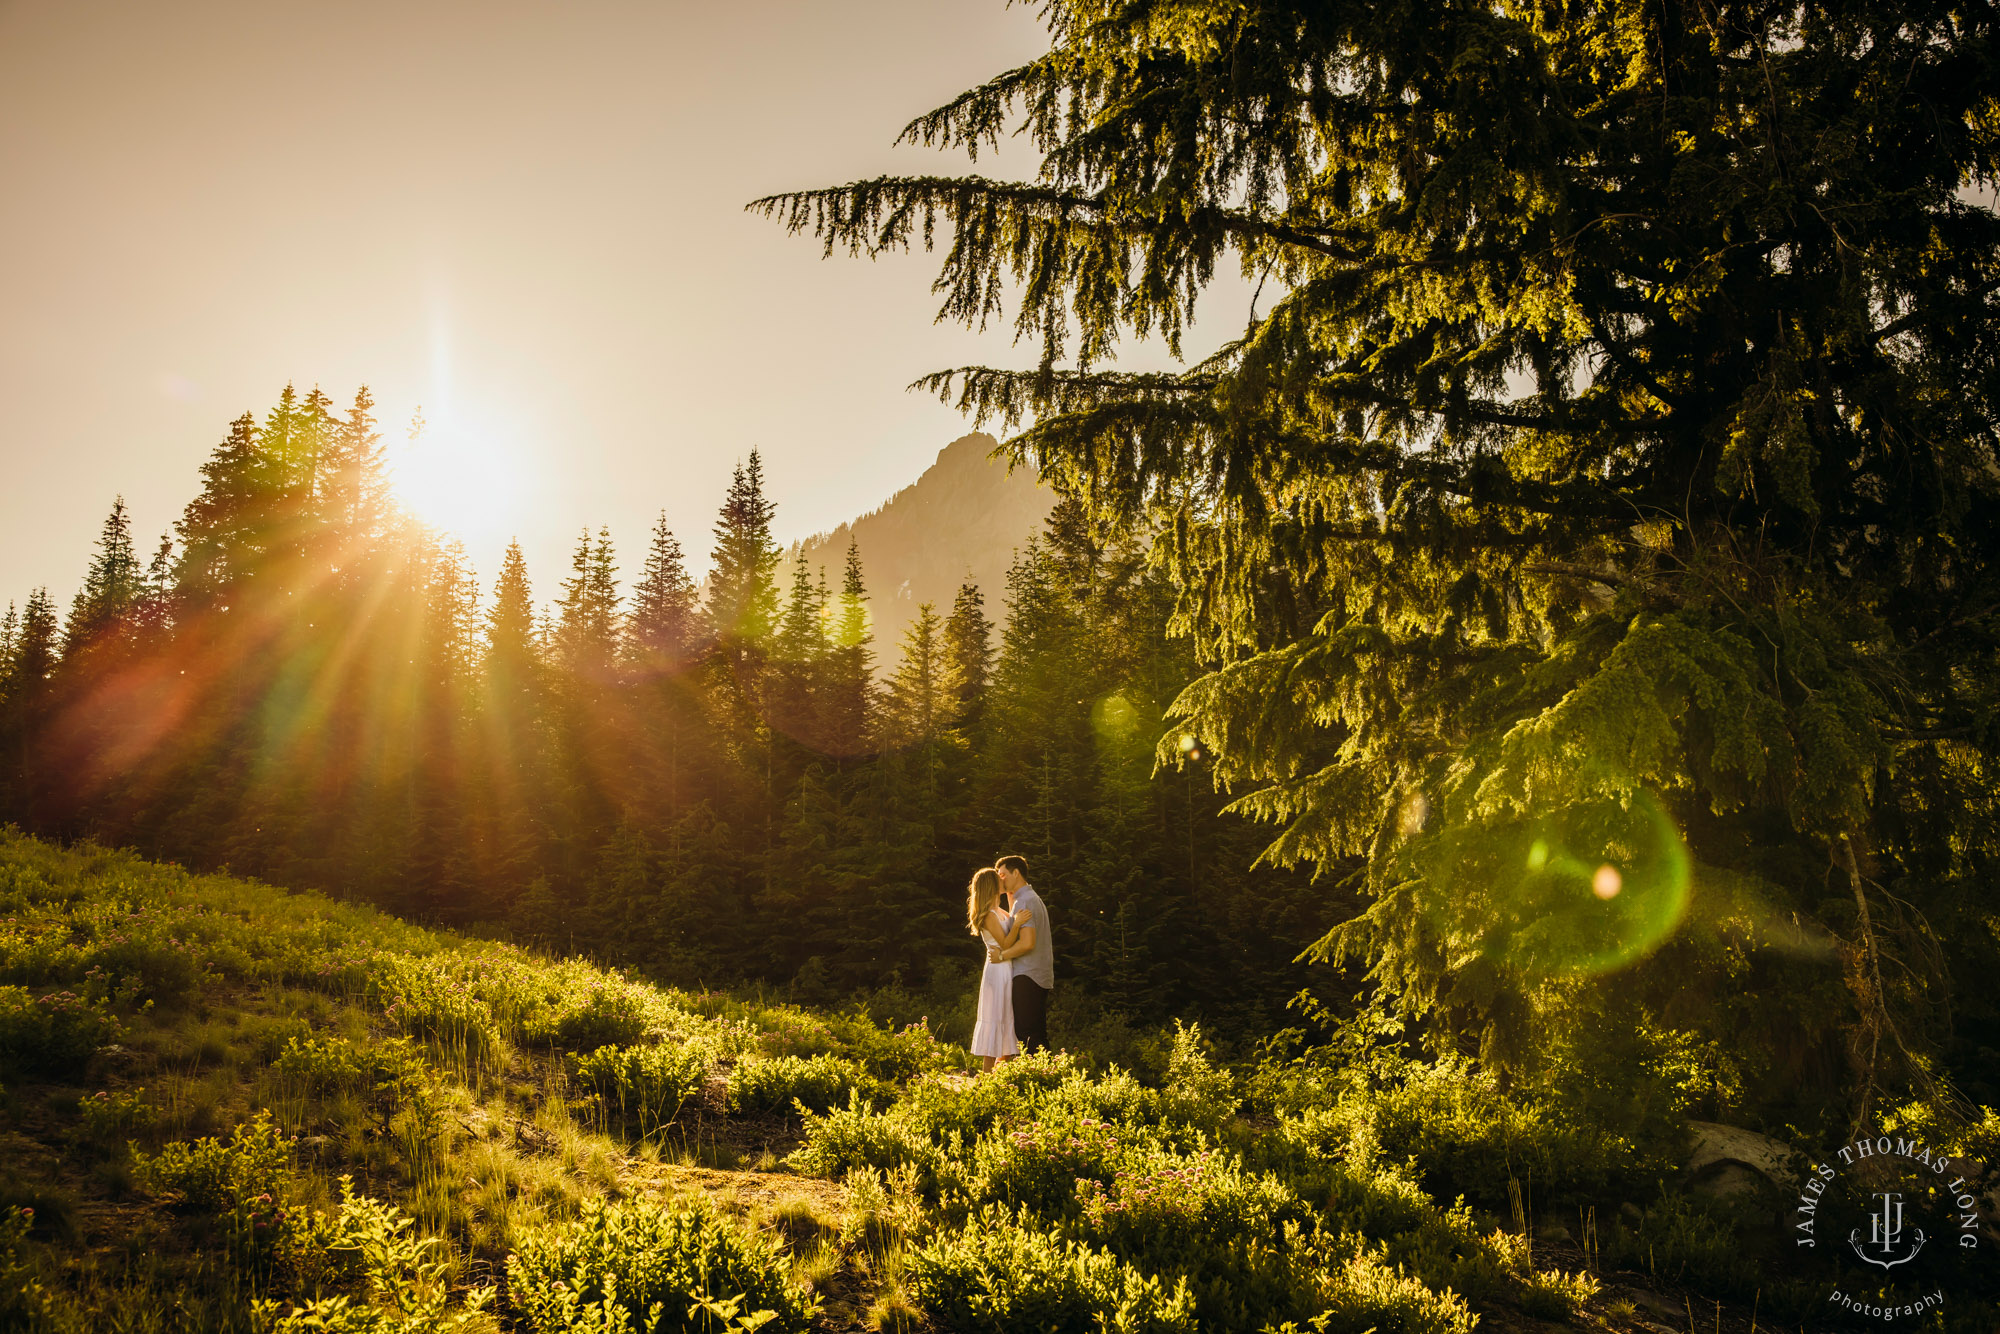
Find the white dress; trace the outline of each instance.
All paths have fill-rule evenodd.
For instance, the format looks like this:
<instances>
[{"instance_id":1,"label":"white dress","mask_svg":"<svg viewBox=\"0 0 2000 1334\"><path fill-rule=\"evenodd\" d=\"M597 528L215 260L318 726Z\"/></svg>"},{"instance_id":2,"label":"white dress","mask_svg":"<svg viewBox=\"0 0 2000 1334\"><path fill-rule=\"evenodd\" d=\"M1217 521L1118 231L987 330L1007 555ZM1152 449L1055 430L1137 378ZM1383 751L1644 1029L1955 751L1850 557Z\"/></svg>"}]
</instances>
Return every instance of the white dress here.
<instances>
[{"instance_id":1,"label":"white dress","mask_svg":"<svg viewBox=\"0 0 2000 1334\"><path fill-rule=\"evenodd\" d=\"M1018 1050L1014 1030L1012 1007L1012 964L987 962L981 975L977 999L975 1027L969 1049L974 1056L987 1057L1015 1056ZM995 908L989 915L980 937L983 946L999 947L999 941L993 933L994 923L1000 924L1003 932L1011 917Z\"/></svg>"}]
</instances>

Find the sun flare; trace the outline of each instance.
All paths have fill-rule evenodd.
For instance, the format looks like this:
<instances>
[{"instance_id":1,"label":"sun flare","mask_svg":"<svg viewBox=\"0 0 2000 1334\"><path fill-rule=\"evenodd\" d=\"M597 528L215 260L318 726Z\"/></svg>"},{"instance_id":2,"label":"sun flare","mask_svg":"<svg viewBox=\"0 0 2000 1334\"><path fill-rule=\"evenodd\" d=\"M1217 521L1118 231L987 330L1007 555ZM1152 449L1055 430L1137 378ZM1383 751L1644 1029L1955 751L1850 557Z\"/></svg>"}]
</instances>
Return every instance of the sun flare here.
<instances>
[{"instance_id":1,"label":"sun flare","mask_svg":"<svg viewBox=\"0 0 2000 1334\"><path fill-rule=\"evenodd\" d=\"M442 424L432 424L392 459L392 485L398 501L424 524L469 542L506 534L519 521L529 488L528 467L518 450L492 438Z\"/></svg>"}]
</instances>

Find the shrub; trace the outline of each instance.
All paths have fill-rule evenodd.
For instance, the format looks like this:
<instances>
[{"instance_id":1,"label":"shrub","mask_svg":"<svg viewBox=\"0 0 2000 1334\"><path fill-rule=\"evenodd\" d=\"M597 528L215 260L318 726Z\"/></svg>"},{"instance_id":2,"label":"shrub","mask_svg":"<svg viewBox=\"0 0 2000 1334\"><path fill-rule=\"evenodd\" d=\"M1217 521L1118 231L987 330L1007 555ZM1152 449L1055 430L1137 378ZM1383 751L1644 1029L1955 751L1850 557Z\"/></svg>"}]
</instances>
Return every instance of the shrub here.
<instances>
[{"instance_id":1,"label":"shrub","mask_svg":"<svg viewBox=\"0 0 2000 1334\"><path fill-rule=\"evenodd\" d=\"M826 1054L807 1058L791 1056L739 1062L731 1071L728 1083L728 1099L731 1110L789 1109L795 1101L814 1111L824 1111L847 1102L851 1094L877 1095L882 1087L852 1062Z\"/></svg>"},{"instance_id":2,"label":"shrub","mask_svg":"<svg viewBox=\"0 0 2000 1334\"><path fill-rule=\"evenodd\" d=\"M639 996L623 988L596 986L581 1003L559 1009L543 1023L529 1030L530 1040L540 1039L551 1045L576 1052L589 1052L605 1046L636 1044L645 1036L648 1025L645 1009Z\"/></svg>"},{"instance_id":3,"label":"shrub","mask_svg":"<svg viewBox=\"0 0 2000 1334\"><path fill-rule=\"evenodd\" d=\"M303 1042L292 1036L271 1065L272 1072L288 1084L308 1092L321 1095L358 1088L362 1082L365 1064L352 1043L341 1037L309 1038Z\"/></svg>"},{"instance_id":4,"label":"shrub","mask_svg":"<svg viewBox=\"0 0 2000 1334\"><path fill-rule=\"evenodd\" d=\"M785 1160L801 1172L837 1179L856 1169L871 1168L886 1172L905 1165L911 1169L925 1194L934 1198L948 1183L958 1181L964 1172L956 1160L961 1141L955 1137L949 1142L951 1154L904 1118L880 1115L854 1091L846 1107L835 1109L823 1116L809 1113L805 1118L805 1143Z\"/></svg>"},{"instance_id":5,"label":"shrub","mask_svg":"<svg viewBox=\"0 0 2000 1334\"><path fill-rule=\"evenodd\" d=\"M1327 1275L1326 1291L1327 1309L1302 1324L1287 1322L1271 1334L1472 1334L1478 1319L1462 1298L1451 1292L1435 1292L1414 1277L1369 1255L1353 1257Z\"/></svg>"},{"instance_id":6,"label":"shrub","mask_svg":"<svg viewBox=\"0 0 2000 1334\"><path fill-rule=\"evenodd\" d=\"M223 1213L249 1198L281 1195L292 1179L292 1142L274 1129L268 1112L260 1111L254 1119L234 1128L227 1142L215 1137L168 1143L155 1155L137 1155L135 1165L141 1184L152 1194L175 1199L200 1213Z\"/></svg>"},{"instance_id":7,"label":"shrub","mask_svg":"<svg viewBox=\"0 0 2000 1334\"><path fill-rule=\"evenodd\" d=\"M845 1049L844 1053L882 1081L903 1082L925 1072L963 1068L966 1063L961 1050L942 1043L930 1032L927 1017L899 1028L879 1025L865 1014L832 1017L824 1023Z\"/></svg>"},{"instance_id":8,"label":"shrub","mask_svg":"<svg viewBox=\"0 0 2000 1334\"><path fill-rule=\"evenodd\" d=\"M1005 1210L991 1209L960 1229L949 1230L905 1253L902 1285L944 1328L954 1330L1033 1329L1055 1334L1192 1334L1197 1328L1194 1300L1184 1279L1168 1280L1144 1274L1108 1252L1017 1225Z\"/></svg>"},{"instance_id":9,"label":"shrub","mask_svg":"<svg viewBox=\"0 0 2000 1334\"><path fill-rule=\"evenodd\" d=\"M500 1027L487 1003L475 994L450 961L382 951L371 960L372 984L386 1016L411 1036L427 1042L444 1057L470 1068L497 1062L505 1045Z\"/></svg>"},{"instance_id":10,"label":"shrub","mask_svg":"<svg viewBox=\"0 0 2000 1334\"><path fill-rule=\"evenodd\" d=\"M103 1091L79 1099L78 1107L82 1133L88 1141L103 1146L120 1145L133 1133L153 1123L156 1118L155 1108L145 1098L142 1088L123 1093Z\"/></svg>"},{"instance_id":11,"label":"shrub","mask_svg":"<svg viewBox=\"0 0 2000 1334\"><path fill-rule=\"evenodd\" d=\"M641 1136L650 1136L673 1121L686 1103L702 1086L709 1068L704 1054L696 1048L665 1044L648 1047L603 1046L575 1059L579 1078L595 1089L608 1124L615 1117L619 1124L635 1128Z\"/></svg>"},{"instance_id":12,"label":"shrub","mask_svg":"<svg viewBox=\"0 0 2000 1334\"><path fill-rule=\"evenodd\" d=\"M1199 1027L1187 1027L1178 1020L1160 1096L1161 1119L1214 1135L1232 1118L1241 1101L1230 1072L1214 1067L1202 1049L1202 1037Z\"/></svg>"},{"instance_id":13,"label":"shrub","mask_svg":"<svg viewBox=\"0 0 2000 1334\"><path fill-rule=\"evenodd\" d=\"M1490 1210L1507 1209L1509 1176L1531 1184L1536 1200L1553 1203L1596 1198L1617 1182L1630 1182L1645 1165L1628 1144L1611 1136L1574 1129L1531 1105L1502 1095L1490 1074L1449 1058L1435 1063L1400 1061L1378 1086L1348 1086L1331 1105L1304 1109L1291 1135L1324 1154L1377 1151L1391 1161L1413 1160L1423 1185L1438 1199L1461 1195Z\"/></svg>"},{"instance_id":14,"label":"shrub","mask_svg":"<svg viewBox=\"0 0 2000 1334\"><path fill-rule=\"evenodd\" d=\"M1120 1136L1131 1132L1088 1117L1070 1118L1047 1116L1012 1129L1002 1126L978 1143L973 1156L971 1192L976 1203L1006 1202L1051 1218L1073 1212L1083 1178L1100 1185L1110 1182L1125 1149Z\"/></svg>"},{"instance_id":15,"label":"shrub","mask_svg":"<svg viewBox=\"0 0 2000 1334\"><path fill-rule=\"evenodd\" d=\"M755 1030L757 1050L770 1057L804 1057L832 1054L843 1044L836 1038L823 1019L791 1006L752 1009L746 1012L745 1017Z\"/></svg>"},{"instance_id":16,"label":"shrub","mask_svg":"<svg viewBox=\"0 0 2000 1334\"><path fill-rule=\"evenodd\" d=\"M661 1204L645 1201L610 1203L598 1198L585 1199L579 1219L529 1231L507 1262L510 1302L528 1330L543 1334L572 1330L584 1312L595 1306L601 1320L618 1310L638 1329L650 1329L649 1315L663 1331L707 1331L715 1326L707 1303L737 1302L750 1313L773 1312L768 1328L779 1331L803 1331L817 1312L817 1304L787 1278L788 1263L776 1243L744 1232L721 1216L703 1195L692 1195Z\"/></svg>"},{"instance_id":17,"label":"shrub","mask_svg":"<svg viewBox=\"0 0 2000 1334\"><path fill-rule=\"evenodd\" d=\"M146 1191L222 1221L229 1248L238 1258L258 1262L267 1261L311 1220L287 1205L294 1183L291 1140L274 1129L268 1110L261 1110L252 1121L236 1126L227 1142L215 1137L168 1143L157 1155L135 1154L135 1177Z\"/></svg>"},{"instance_id":18,"label":"shrub","mask_svg":"<svg viewBox=\"0 0 2000 1334\"><path fill-rule=\"evenodd\" d=\"M55 1073L79 1070L98 1048L113 1039L121 1029L102 998L86 998L65 990L37 996L18 986L0 986L0 1069L10 1073Z\"/></svg>"},{"instance_id":19,"label":"shrub","mask_svg":"<svg viewBox=\"0 0 2000 1334\"><path fill-rule=\"evenodd\" d=\"M1295 1241L1314 1215L1275 1175L1246 1172L1233 1157L1210 1149L1184 1155L1143 1143L1122 1154L1108 1186L1088 1177L1075 1182L1078 1215L1060 1230L1106 1249L1149 1273L1176 1274L1187 1278L1203 1327L1250 1328L1262 1322L1317 1310L1319 1294L1309 1266L1299 1262Z\"/></svg>"},{"instance_id":20,"label":"shrub","mask_svg":"<svg viewBox=\"0 0 2000 1334\"><path fill-rule=\"evenodd\" d=\"M1520 1304L1527 1314L1549 1321L1565 1321L1599 1291L1600 1284L1587 1272L1567 1273L1556 1270L1532 1273L1525 1282Z\"/></svg>"},{"instance_id":21,"label":"shrub","mask_svg":"<svg viewBox=\"0 0 2000 1334\"><path fill-rule=\"evenodd\" d=\"M1752 1293L1760 1281L1760 1266L1731 1223L1724 1205L1669 1192L1646 1212L1635 1234L1617 1226L1602 1248L1605 1262L1645 1272L1663 1280L1685 1283L1705 1291L1736 1296Z\"/></svg>"},{"instance_id":22,"label":"shrub","mask_svg":"<svg viewBox=\"0 0 2000 1334\"><path fill-rule=\"evenodd\" d=\"M1027 1117L1029 1100L1019 1085L1005 1077L1019 1061L1000 1067L995 1073L970 1080L930 1074L920 1076L908 1083L892 1112L898 1121L936 1142L957 1134L969 1142L1001 1122Z\"/></svg>"},{"instance_id":23,"label":"shrub","mask_svg":"<svg viewBox=\"0 0 2000 1334\"><path fill-rule=\"evenodd\" d=\"M448 1263L431 1256L443 1244L438 1238L410 1236L415 1221L396 1207L354 1194L351 1178L341 1177L342 1206L321 1240L325 1251L345 1258L366 1283L366 1299L360 1304L347 1294L321 1298L278 1318L276 1301L258 1301L252 1311L259 1324L277 1334L426 1334L458 1330L477 1319L496 1294L491 1286L469 1289L459 1312L449 1312Z\"/></svg>"},{"instance_id":24,"label":"shrub","mask_svg":"<svg viewBox=\"0 0 2000 1334\"><path fill-rule=\"evenodd\" d=\"M34 1223L35 1211L30 1207L0 1205L0 1328L30 1330L44 1327L54 1318L54 1297L36 1276L36 1266L24 1252L29 1232Z\"/></svg>"},{"instance_id":25,"label":"shrub","mask_svg":"<svg viewBox=\"0 0 2000 1334\"><path fill-rule=\"evenodd\" d=\"M1200 1246L1242 1235L1277 1235L1283 1222L1301 1218L1306 1212L1287 1188L1273 1176L1245 1174L1239 1164L1211 1149L1187 1156L1156 1150L1130 1155L1107 1185L1086 1177L1074 1183L1082 1228L1091 1238L1129 1258L1146 1257L1149 1268L1182 1267L1198 1257L1183 1250L1190 1243Z\"/></svg>"}]
</instances>

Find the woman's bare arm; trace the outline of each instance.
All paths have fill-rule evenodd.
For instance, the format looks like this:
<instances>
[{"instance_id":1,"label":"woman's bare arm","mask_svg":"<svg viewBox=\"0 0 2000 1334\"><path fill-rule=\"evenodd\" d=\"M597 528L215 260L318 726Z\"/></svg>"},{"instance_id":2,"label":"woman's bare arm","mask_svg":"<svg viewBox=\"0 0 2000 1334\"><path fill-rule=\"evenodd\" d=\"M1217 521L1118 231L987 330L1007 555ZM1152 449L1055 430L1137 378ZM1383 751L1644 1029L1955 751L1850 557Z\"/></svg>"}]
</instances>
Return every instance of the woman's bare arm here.
<instances>
[{"instance_id":1,"label":"woman's bare arm","mask_svg":"<svg viewBox=\"0 0 2000 1334\"><path fill-rule=\"evenodd\" d=\"M989 931L992 926L993 918L998 917L1005 925L1004 931L994 932L1003 950L1016 942L1020 929L1013 915L1003 912L997 908L989 912L988 921Z\"/></svg>"},{"instance_id":2,"label":"woman's bare arm","mask_svg":"<svg viewBox=\"0 0 2000 1334\"><path fill-rule=\"evenodd\" d=\"M1032 913L1016 913L1010 924L1009 938L998 952L989 951L989 959L998 962L1004 962L1024 955L1033 950L1036 940L1036 931Z\"/></svg>"}]
</instances>

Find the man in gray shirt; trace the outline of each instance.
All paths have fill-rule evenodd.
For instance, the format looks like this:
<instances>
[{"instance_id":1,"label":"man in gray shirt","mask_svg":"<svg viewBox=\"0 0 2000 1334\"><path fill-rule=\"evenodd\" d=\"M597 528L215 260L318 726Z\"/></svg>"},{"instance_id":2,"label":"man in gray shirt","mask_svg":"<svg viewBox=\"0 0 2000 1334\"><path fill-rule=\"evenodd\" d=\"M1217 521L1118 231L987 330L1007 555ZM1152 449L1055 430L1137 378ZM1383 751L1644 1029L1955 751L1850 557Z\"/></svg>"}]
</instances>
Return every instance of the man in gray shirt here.
<instances>
[{"instance_id":1,"label":"man in gray shirt","mask_svg":"<svg viewBox=\"0 0 2000 1334\"><path fill-rule=\"evenodd\" d=\"M989 959L994 962L1011 961L1013 1019L1017 1043L1023 1056L1047 1046L1047 1008L1054 981L1052 939L1045 904L1027 880L1025 859L1014 854L998 858L995 865L1003 890L1010 896L1011 910L1020 929L1016 943L1005 951L989 948Z\"/></svg>"}]
</instances>

